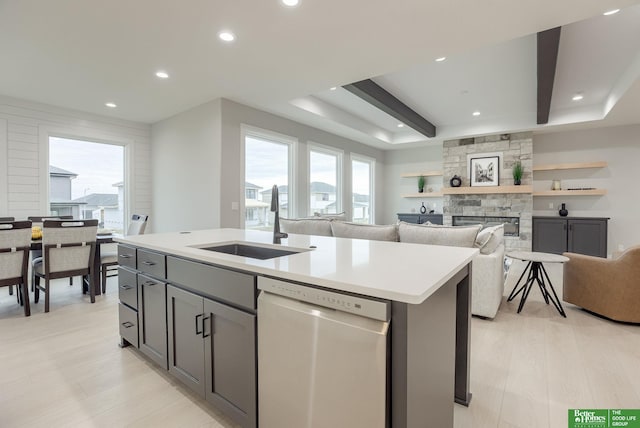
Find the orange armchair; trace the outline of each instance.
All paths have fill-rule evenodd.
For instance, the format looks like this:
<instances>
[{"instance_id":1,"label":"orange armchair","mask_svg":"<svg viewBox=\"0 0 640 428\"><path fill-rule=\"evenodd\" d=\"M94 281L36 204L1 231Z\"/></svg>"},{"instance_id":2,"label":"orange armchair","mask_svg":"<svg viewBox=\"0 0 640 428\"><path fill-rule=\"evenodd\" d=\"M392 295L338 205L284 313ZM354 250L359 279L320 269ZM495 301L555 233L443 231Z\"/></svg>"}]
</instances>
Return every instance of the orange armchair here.
<instances>
[{"instance_id":1,"label":"orange armchair","mask_svg":"<svg viewBox=\"0 0 640 428\"><path fill-rule=\"evenodd\" d=\"M564 253L564 256L569 257L570 261L564 264L563 300L583 308L594 313L616 321L636 323L640 323L640 245L627 249L619 258L613 260L573 253Z\"/></svg>"}]
</instances>

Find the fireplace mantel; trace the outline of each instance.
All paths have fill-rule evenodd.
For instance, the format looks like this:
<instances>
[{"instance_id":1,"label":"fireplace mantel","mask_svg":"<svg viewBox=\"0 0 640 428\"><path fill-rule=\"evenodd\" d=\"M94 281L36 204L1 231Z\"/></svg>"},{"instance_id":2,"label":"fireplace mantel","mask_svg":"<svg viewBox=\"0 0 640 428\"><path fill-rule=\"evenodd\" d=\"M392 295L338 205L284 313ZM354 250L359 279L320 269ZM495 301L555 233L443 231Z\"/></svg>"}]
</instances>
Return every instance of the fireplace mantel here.
<instances>
[{"instance_id":1,"label":"fireplace mantel","mask_svg":"<svg viewBox=\"0 0 640 428\"><path fill-rule=\"evenodd\" d=\"M445 195L457 195L480 194L530 194L534 191L531 185L507 185L503 186L498 186L476 187L471 186L459 187L447 187L442 189L442 193Z\"/></svg>"}]
</instances>

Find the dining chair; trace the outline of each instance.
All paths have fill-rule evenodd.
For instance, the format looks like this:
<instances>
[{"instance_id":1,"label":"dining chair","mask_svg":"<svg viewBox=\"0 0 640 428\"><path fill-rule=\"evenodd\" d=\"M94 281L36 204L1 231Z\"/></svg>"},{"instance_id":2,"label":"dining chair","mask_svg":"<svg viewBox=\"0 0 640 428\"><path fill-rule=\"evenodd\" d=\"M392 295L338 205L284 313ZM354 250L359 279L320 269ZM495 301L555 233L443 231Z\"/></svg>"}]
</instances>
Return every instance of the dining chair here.
<instances>
[{"instance_id":1,"label":"dining chair","mask_svg":"<svg viewBox=\"0 0 640 428\"><path fill-rule=\"evenodd\" d=\"M30 310L28 288L28 266L31 238L31 221L19 221L17 222L4 222L0 223L0 286L7 286L11 287L16 284L16 293L18 296L18 301L23 303L25 316L30 316Z\"/></svg>"},{"instance_id":2,"label":"dining chair","mask_svg":"<svg viewBox=\"0 0 640 428\"><path fill-rule=\"evenodd\" d=\"M50 281L54 279L87 275L91 278L94 260L98 220L45 220L43 224L42 243L42 257L33 260L34 303L38 303L40 290L45 292L45 312L49 312L50 302ZM95 303L95 288L97 284L91 283L89 288L91 303ZM44 286L40 285L40 278L44 278Z\"/></svg>"},{"instance_id":3,"label":"dining chair","mask_svg":"<svg viewBox=\"0 0 640 428\"><path fill-rule=\"evenodd\" d=\"M38 226L42 227L43 220L66 220L73 219L73 215L63 215L61 216L28 216L27 219L31 221L34 226ZM31 256L32 254L32 260L35 260L37 258L42 257L42 250L33 250ZM69 279L69 285L72 286L73 284L73 279L71 276ZM32 291L34 291L33 283L32 285Z\"/></svg>"},{"instance_id":4,"label":"dining chair","mask_svg":"<svg viewBox=\"0 0 640 428\"><path fill-rule=\"evenodd\" d=\"M106 282L108 277L117 275L118 258L117 251L107 252L101 253L100 267L101 269L101 275L102 293L105 293L106 289ZM144 234L148 218L148 215L140 215L134 214L132 217L131 222L127 231L127 236L139 235ZM110 276L109 273L113 273Z\"/></svg>"},{"instance_id":5,"label":"dining chair","mask_svg":"<svg viewBox=\"0 0 640 428\"><path fill-rule=\"evenodd\" d=\"M0 217L0 223L7 222L11 222L15 221L15 218L13 217ZM9 288L9 294L12 295L13 293L13 285L10 285Z\"/></svg>"}]
</instances>

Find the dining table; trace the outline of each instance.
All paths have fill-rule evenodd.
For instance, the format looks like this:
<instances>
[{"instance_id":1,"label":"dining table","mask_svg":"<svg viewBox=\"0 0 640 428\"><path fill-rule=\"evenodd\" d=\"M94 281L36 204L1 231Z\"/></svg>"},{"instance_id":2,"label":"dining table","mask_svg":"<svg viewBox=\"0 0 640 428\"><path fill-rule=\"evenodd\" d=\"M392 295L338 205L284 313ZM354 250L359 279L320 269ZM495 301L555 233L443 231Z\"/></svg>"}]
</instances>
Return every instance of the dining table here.
<instances>
[{"instance_id":1,"label":"dining table","mask_svg":"<svg viewBox=\"0 0 640 428\"><path fill-rule=\"evenodd\" d=\"M101 295L100 278L101 245L104 244L115 243L114 238L121 235L113 233L101 233L99 232L96 237L96 243L93 264L90 277L87 279L83 278L83 293L89 292L91 287L93 287L94 295ZM30 247L31 251L42 251L42 239L32 239ZM94 303L93 299L91 303Z\"/></svg>"}]
</instances>

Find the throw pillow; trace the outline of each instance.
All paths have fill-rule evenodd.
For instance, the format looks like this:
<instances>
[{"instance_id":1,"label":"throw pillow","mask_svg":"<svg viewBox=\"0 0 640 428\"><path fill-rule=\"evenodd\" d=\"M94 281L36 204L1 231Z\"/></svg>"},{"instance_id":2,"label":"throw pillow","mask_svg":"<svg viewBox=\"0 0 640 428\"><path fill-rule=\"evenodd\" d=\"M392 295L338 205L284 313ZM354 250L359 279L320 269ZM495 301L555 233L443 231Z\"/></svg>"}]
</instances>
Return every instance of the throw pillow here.
<instances>
[{"instance_id":1,"label":"throw pillow","mask_svg":"<svg viewBox=\"0 0 640 428\"><path fill-rule=\"evenodd\" d=\"M473 247L478 233L482 227L481 225L465 226L448 226L428 224L417 225L401 222L399 226L399 234L400 242L463 247Z\"/></svg>"},{"instance_id":2,"label":"throw pillow","mask_svg":"<svg viewBox=\"0 0 640 428\"><path fill-rule=\"evenodd\" d=\"M397 227L394 225L370 225L337 221L331 221L331 228L334 236L337 237L357 239L362 239L384 241L398 241Z\"/></svg>"},{"instance_id":3,"label":"throw pillow","mask_svg":"<svg viewBox=\"0 0 640 428\"><path fill-rule=\"evenodd\" d=\"M490 254L494 252L503 241L504 237L504 223L496 226L488 227L480 231L477 236L475 242L475 247L479 249L481 254Z\"/></svg>"},{"instance_id":4,"label":"throw pillow","mask_svg":"<svg viewBox=\"0 0 640 428\"><path fill-rule=\"evenodd\" d=\"M289 219L281 218L280 221L282 231L288 233L309 235L326 236L332 236L332 232L330 224L332 220L319 218L317 219Z\"/></svg>"},{"instance_id":5,"label":"throw pillow","mask_svg":"<svg viewBox=\"0 0 640 428\"><path fill-rule=\"evenodd\" d=\"M334 214L328 214L314 213L314 217L312 218L319 218L344 221L347 221L346 214L343 210L343 212Z\"/></svg>"}]
</instances>

